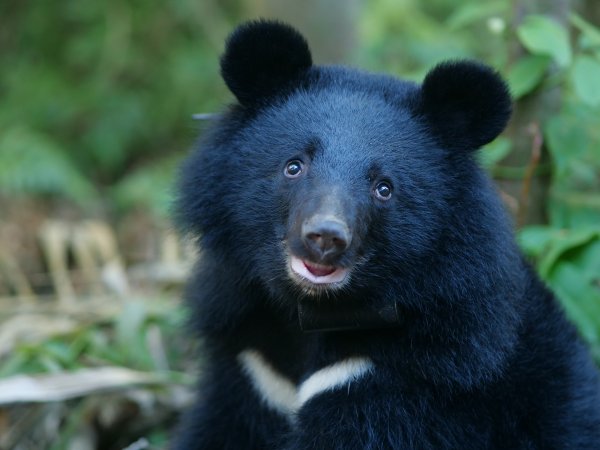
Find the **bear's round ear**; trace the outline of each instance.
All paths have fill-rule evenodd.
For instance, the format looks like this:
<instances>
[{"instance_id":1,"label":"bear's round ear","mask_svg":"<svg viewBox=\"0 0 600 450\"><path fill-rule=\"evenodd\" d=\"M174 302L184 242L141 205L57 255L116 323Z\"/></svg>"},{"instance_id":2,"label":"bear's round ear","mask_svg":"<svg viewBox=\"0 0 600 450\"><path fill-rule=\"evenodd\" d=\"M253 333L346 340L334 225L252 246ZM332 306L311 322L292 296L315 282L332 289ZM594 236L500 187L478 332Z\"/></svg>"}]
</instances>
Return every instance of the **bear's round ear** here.
<instances>
[{"instance_id":1,"label":"bear's round ear","mask_svg":"<svg viewBox=\"0 0 600 450\"><path fill-rule=\"evenodd\" d=\"M440 64L435 67L426 75L421 88L419 107L419 112L425 116L434 134L447 148L474 150L491 141L500 134L509 120L511 112L511 98L507 85L493 69L479 63L470 61L454 61Z\"/></svg>"},{"instance_id":2,"label":"bear's round ear","mask_svg":"<svg viewBox=\"0 0 600 450\"><path fill-rule=\"evenodd\" d=\"M260 102L279 92L294 81L312 65L312 58L307 42L301 34L289 26L278 22L261 20L246 23L238 27L228 38L225 51L221 58L221 74L226 84L242 105L249 106Z\"/></svg>"}]
</instances>

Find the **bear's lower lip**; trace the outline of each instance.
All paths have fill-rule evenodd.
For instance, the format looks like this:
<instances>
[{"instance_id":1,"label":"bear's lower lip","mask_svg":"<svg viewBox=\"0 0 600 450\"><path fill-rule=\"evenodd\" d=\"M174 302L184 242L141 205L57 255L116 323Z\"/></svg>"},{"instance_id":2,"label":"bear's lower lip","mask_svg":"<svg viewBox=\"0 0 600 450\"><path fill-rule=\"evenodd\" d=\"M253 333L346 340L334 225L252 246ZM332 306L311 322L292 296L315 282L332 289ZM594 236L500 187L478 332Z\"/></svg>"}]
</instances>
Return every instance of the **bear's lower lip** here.
<instances>
[{"instance_id":1,"label":"bear's lower lip","mask_svg":"<svg viewBox=\"0 0 600 450\"><path fill-rule=\"evenodd\" d=\"M295 256L291 256L291 268L294 273L311 282L317 284L323 284L338 283L344 280L348 272L348 269L337 267L317 264L305 261Z\"/></svg>"}]
</instances>

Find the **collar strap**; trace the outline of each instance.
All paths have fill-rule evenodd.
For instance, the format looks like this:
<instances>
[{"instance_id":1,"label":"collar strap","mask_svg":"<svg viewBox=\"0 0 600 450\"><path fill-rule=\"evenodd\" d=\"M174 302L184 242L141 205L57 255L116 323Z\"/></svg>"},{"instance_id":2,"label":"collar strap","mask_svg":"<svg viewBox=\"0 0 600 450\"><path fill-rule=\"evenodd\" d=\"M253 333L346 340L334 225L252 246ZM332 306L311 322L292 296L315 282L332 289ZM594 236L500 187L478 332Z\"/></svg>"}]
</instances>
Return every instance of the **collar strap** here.
<instances>
[{"instance_id":1,"label":"collar strap","mask_svg":"<svg viewBox=\"0 0 600 450\"><path fill-rule=\"evenodd\" d=\"M301 329L305 332L326 331L355 330L397 327L400 321L398 311L395 303L389 301L384 304L380 304L361 301L330 302L312 299L303 299L298 304L298 315Z\"/></svg>"}]
</instances>

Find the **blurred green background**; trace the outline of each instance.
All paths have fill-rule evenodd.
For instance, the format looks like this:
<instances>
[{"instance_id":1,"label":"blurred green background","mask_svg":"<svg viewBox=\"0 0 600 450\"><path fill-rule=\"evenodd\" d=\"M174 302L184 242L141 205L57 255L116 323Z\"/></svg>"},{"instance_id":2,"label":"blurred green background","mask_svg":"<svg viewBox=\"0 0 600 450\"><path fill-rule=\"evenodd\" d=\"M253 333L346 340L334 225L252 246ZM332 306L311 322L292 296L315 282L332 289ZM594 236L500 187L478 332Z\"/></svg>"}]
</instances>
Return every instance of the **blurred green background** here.
<instances>
[{"instance_id":1,"label":"blurred green background","mask_svg":"<svg viewBox=\"0 0 600 450\"><path fill-rule=\"evenodd\" d=\"M192 114L217 112L232 99L219 76L218 61L227 34L244 19L274 17L291 23L307 36L317 63L341 63L418 80L434 63L453 58L477 58L497 68L509 82L515 101L515 113L506 133L480 152L481 163L495 179L501 196L514 217L521 246L556 293L600 362L600 3L596 0L239 0L176 0L161 3L138 0L89 0L85 2L22 2L7 0L0 5L0 448L104 449L123 448L162 448L179 411L190 401L190 381L201 366L194 356L195 345L183 336L184 311L178 301L183 280L195 253L175 236L168 218L177 166L209 121L192 119ZM47 386L34 396L18 382L25 380ZM65 387L83 387L74 393Z\"/></svg>"}]
</instances>

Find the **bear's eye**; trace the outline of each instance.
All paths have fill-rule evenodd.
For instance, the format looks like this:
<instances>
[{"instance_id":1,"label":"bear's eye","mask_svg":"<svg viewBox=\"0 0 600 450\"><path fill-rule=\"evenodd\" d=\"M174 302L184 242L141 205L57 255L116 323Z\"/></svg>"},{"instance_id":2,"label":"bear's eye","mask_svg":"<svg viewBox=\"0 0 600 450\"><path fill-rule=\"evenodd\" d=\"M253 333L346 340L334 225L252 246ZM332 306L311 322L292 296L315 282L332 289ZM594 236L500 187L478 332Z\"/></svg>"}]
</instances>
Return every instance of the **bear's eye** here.
<instances>
[{"instance_id":1,"label":"bear's eye","mask_svg":"<svg viewBox=\"0 0 600 450\"><path fill-rule=\"evenodd\" d=\"M301 160L290 160L286 165L284 171L284 175L289 178L296 178L302 173L304 166Z\"/></svg>"},{"instance_id":2,"label":"bear's eye","mask_svg":"<svg viewBox=\"0 0 600 450\"><path fill-rule=\"evenodd\" d=\"M388 200L391 198L392 192L392 188L390 184L390 183L383 181L377 184L374 190L375 197L381 200Z\"/></svg>"}]
</instances>

